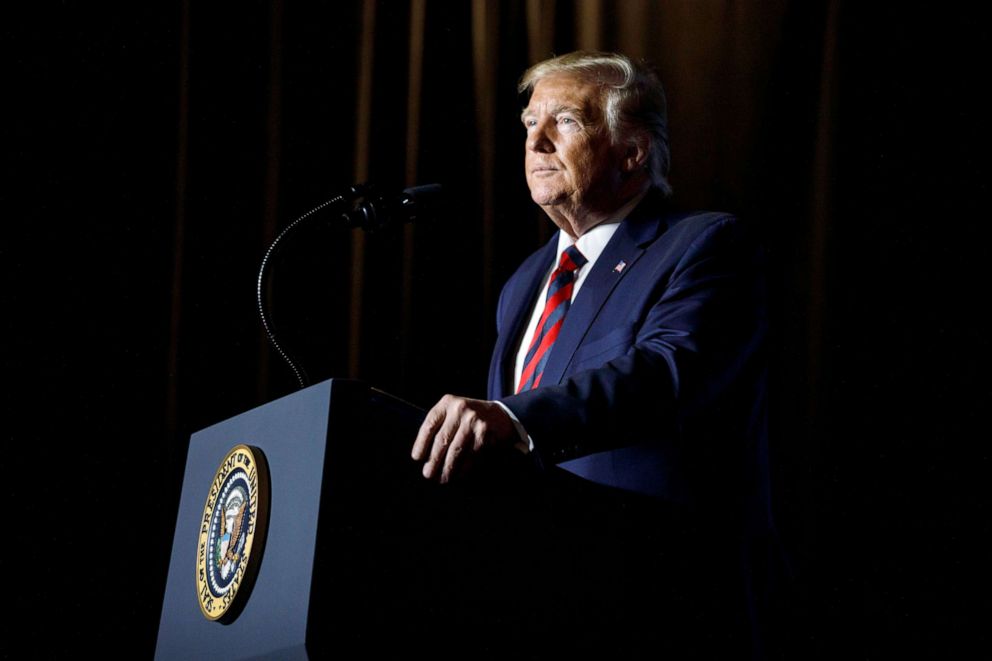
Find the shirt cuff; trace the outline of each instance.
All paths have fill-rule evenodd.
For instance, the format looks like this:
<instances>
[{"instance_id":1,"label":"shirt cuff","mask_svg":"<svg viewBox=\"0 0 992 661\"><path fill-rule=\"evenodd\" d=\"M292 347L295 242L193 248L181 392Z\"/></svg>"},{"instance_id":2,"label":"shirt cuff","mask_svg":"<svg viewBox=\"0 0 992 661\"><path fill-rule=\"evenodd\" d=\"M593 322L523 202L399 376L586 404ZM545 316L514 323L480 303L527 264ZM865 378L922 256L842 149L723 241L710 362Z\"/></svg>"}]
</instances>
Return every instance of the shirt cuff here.
<instances>
[{"instance_id":1,"label":"shirt cuff","mask_svg":"<svg viewBox=\"0 0 992 661\"><path fill-rule=\"evenodd\" d=\"M532 440L515 414L504 404L496 399L495 403L505 411L513 422L514 426L518 433L520 440L513 446L525 454L528 454L534 450L534 445Z\"/></svg>"}]
</instances>

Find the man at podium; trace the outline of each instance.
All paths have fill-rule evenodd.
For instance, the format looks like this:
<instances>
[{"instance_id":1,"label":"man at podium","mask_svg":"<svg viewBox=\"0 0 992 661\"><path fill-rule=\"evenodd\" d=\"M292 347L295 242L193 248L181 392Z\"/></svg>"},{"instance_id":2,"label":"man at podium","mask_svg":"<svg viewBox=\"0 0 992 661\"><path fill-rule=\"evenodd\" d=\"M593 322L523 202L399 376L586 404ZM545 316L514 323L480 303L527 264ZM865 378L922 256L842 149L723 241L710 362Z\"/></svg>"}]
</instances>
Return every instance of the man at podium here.
<instances>
[{"instance_id":1,"label":"man at podium","mask_svg":"<svg viewBox=\"0 0 992 661\"><path fill-rule=\"evenodd\" d=\"M754 561L755 540L769 536L771 529L766 482L766 313L762 254L747 224L724 212L677 213L670 202L668 125L664 92L654 72L620 54L575 52L541 62L525 71L518 89L530 97L520 117L525 131L525 175L532 197L559 229L548 244L526 259L502 289L497 312L498 337L491 363L487 401L447 395L429 411L411 450L426 479L442 482L468 480L489 456L521 451L553 482L573 491L568 503L588 509L607 502L605 519L627 518L626 545L569 566L573 576L587 565L626 564L624 584L676 585L675 568L692 566L700 583L672 588L679 596L648 590L651 598L669 605L610 610L614 623L645 612L674 614L672 603L704 604L708 619L728 615L736 631L753 629L753 608L740 606L755 593L748 568ZM614 588L594 593L614 599L635 599L629 592ZM717 592L693 602L700 590ZM711 629L697 622L696 632Z\"/></svg>"}]
</instances>

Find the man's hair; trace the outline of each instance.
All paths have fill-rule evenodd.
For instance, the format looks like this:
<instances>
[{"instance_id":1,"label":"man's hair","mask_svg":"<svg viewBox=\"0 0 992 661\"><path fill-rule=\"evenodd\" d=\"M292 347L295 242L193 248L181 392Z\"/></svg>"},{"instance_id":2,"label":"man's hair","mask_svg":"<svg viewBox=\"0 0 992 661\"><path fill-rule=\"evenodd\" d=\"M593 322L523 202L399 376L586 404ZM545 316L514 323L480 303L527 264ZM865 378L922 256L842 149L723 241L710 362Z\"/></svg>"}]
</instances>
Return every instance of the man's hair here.
<instances>
[{"instance_id":1,"label":"man's hair","mask_svg":"<svg viewBox=\"0 0 992 661\"><path fill-rule=\"evenodd\" d=\"M654 71L644 64L635 62L623 54L586 51L576 51L543 61L530 67L523 75L518 85L519 93L531 93L540 79L555 74L569 74L602 87L605 93L605 112L608 128L615 142L627 141L639 134L645 135L651 140L647 165L652 181L666 196L671 194L671 187L667 179L670 163L666 99L661 83Z\"/></svg>"}]
</instances>

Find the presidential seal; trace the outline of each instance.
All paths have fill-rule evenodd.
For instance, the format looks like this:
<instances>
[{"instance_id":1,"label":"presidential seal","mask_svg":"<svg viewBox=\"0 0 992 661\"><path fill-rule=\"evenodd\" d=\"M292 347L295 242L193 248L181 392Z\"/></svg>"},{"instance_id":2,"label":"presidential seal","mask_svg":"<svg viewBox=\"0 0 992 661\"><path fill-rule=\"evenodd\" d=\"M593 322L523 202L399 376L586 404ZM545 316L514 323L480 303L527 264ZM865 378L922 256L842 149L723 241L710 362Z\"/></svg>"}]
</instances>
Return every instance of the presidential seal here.
<instances>
[{"instance_id":1,"label":"presidential seal","mask_svg":"<svg viewBox=\"0 0 992 661\"><path fill-rule=\"evenodd\" d=\"M247 601L261 557L264 543L268 504L268 472L261 450L244 445L238 445L229 451L216 472L210 487L202 515L197 549L196 582L198 601L203 615L210 620L233 621Z\"/></svg>"}]
</instances>

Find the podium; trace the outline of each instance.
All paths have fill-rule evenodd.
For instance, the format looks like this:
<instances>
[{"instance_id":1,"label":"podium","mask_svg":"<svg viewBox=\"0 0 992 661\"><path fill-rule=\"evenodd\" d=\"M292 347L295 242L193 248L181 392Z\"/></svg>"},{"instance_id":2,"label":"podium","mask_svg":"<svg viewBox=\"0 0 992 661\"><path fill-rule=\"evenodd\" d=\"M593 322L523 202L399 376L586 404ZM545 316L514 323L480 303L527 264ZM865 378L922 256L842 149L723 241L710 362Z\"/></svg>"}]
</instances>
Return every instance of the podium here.
<instances>
[{"instance_id":1,"label":"podium","mask_svg":"<svg viewBox=\"0 0 992 661\"><path fill-rule=\"evenodd\" d=\"M372 644L380 621L396 618L424 594L407 580L420 552L409 553L407 540L423 531L423 518L431 516L422 499L431 498L431 486L419 477L419 467L409 459L409 451L425 412L359 382L332 378L194 433L190 442L156 649L156 659L231 658L307 659L355 645ZM243 580L235 597L237 607L220 621L210 621L200 606L197 586L200 532L204 525L204 507L214 487L219 464L238 446L249 447L267 463L268 506L255 523L255 540L250 561L260 552L253 582ZM230 535L230 523L220 522L221 530Z\"/></svg>"},{"instance_id":2,"label":"podium","mask_svg":"<svg viewBox=\"0 0 992 661\"><path fill-rule=\"evenodd\" d=\"M714 594L696 580L718 581L720 575L708 565L699 573L703 556L685 546L691 534L681 511L660 500L598 485L555 467L542 473L520 452L492 456L476 467L471 479L441 486L423 479L408 453L426 412L359 382L332 378L202 430L191 437L156 648L156 659L293 659L419 656L438 658L505 658L519 654L540 659L587 655L596 650L613 655L659 649L676 650L706 618L686 623L693 595ZM222 545L205 554L201 548L213 532L234 535L239 507L229 507L224 524L209 511L228 492L221 488L228 458L242 446L256 452L267 466L268 512L242 519L256 526L251 558L261 549L256 575L243 578L231 610L218 620L209 620L199 602L202 591L201 563L214 562L215 569L239 551Z\"/></svg>"}]
</instances>

